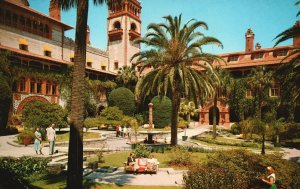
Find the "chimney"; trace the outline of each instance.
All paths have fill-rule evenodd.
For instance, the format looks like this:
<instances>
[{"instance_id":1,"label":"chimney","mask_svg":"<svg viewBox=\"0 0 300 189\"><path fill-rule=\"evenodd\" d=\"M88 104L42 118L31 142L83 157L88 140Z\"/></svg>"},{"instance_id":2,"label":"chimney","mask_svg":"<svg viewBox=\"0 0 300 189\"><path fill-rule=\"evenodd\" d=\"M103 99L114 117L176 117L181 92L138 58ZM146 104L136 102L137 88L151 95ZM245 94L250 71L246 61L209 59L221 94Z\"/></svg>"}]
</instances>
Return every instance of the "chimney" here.
<instances>
[{"instance_id":1,"label":"chimney","mask_svg":"<svg viewBox=\"0 0 300 189\"><path fill-rule=\"evenodd\" d=\"M300 36L299 32L294 32L299 34L296 34L293 38L293 46L297 48L300 48ZM294 28L299 31L300 31L300 21L296 21L295 25L294 23Z\"/></svg>"},{"instance_id":2,"label":"chimney","mask_svg":"<svg viewBox=\"0 0 300 189\"><path fill-rule=\"evenodd\" d=\"M254 47L254 34L251 29L252 28L249 28L246 33L245 35L246 41L246 50L245 48L246 53L252 52Z\"/></svg>"},{"instance_id":3,"label":"chimney","mask_svg":"<svg viewBox=\"0 0 300 189\"><path fill-rule=\"evenodd\" d=\"M260 43L256 43L255 48L255 50L257 50L261 49L261 47Z\"/></svg>"},{"instance_id":4,"label":"chimney","mask_svg":"<svg viewBox=\"0 0 300 189\"><path fill-rule=\"evenodd\" d=\"M87 26L87 30L86 39L86 43L89 45L91 45L90 38L90 29L88 25Z\"/></svg>"},{"instance_id":5,"label":"chimney","mask_svg":"<svg viewBox=\"0 0 300 189\"><path fill-rule=\"evenodd\" d=\"M50 3L49 9L49 13L50 17L55 18L53 19L61 20L61 14L60 16L61 8L59 2L59 0L51 0Z\"/></svg>"}]
</instances>

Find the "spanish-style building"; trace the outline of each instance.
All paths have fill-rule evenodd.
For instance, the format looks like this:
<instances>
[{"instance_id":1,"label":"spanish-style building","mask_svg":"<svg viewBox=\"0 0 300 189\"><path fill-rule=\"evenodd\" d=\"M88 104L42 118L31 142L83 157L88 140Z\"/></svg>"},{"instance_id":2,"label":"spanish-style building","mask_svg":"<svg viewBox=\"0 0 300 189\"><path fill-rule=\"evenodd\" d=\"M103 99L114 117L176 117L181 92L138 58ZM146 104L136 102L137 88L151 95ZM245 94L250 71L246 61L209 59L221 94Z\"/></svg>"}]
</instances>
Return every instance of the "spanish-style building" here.
<instances>
[{"instance_id":1,"label":"spanish-style building","mask_svg":"<svg viewBox=\"0 0 300 189\"><path fill-rule=\"evenodd\" d=\"M248 75L253 68L259 66L265 66L268 68L274 68L291 60L291 57L284 59L295 47L300 48L300 36L296 36L293 40L293 45L275 47L273 48L261 48L261 46L258 42L254 47L254 39L255 33L250 29L248 29L245 34L245 50L240 52L233 52L219 55L224 59L224 62L215 62L219 66L228 70L234 78L235 77L240 78ZM217 105L217 124L222 126L229 127L230 123L229 108L227 104L222 100L218 100ZM207 102L202 108L201 105L199 111L200 113L200 117L199 121L201 125L212 124L212 116L213 102ZM272 97L279 97L280 93L280 81L274 81L272 86L269 90L269 95ZM249 97L252 96L250 88L245 95ZM296 24L300 24L300 22L296 22Z\"/></svg>"},{"instance_id":2,"label":"spanish-style building","mask_svg":"<svg viewBox=\"0 0 300 189\"><path fill-rule=\"evenodd\" d=\"M59 73L66 69L73 64L74 56L74 41L64 36L65 32L74 28L62 22L60 17L61 9L59 5L54 0L50 0L49 15L46 15L31 8L27 0L2 0L0 3L0 50L9 50L12 54L11 61L16 65L20 67ZM140 51L140 46L132 43L134 39L141 36L141 21L140 16L142 7L138 0L125 0L121 5L116 3L108 4L107 33L108 37L107 46L107 50L102 50L91 46L90 35L90 29L87 30L87 49L86 76L91 79L110 78L114 78L119 68L131 64L130 60L132 55ZM252 30L248 29L245 35L245 50L240 52L235 52L219 55L223 57L226 63L221 63L221 67L228 69L233 76L240 77L248 74L253 67L264 65L269 67L273 67L289 61L289 59L282 60L296 47L300 47L300 36L294 38L293 45L270 48L262 48L258 42L254 47L254 34ZM50 80L37 80L29 76L23 78L17 82L14 88L14 113L19 114L27 103L33 100L46 101L63 105L63 101L60 94L60 83ZM229 107L223 101L218 101L218 124L228 127L230 122L229 115ZM208 102L202 107L200 107L200 124L203 125L209 124L211 119L210 113L212 109L212 103ZM270 96L278 97L280 89L278 80L270 89ZM106 104L106 97L102 96L101 103ZM251 96L251 90L246 94Z\"/></svg>"},{"instance_id":3,"label":"spanish-style building","mask_svg":"<svg viewBox=\"0 0 300 189\"><path fill-rule=\"evenodd\" d=\"M66 24L61 21L61 8L55 1L51 0L49 8L49 16L31 8L27 0L2 0L0 3L0 50L8 50L11 54L10 59L15 66L31 69L51 72L56 73L61 73L74 63L74 42L72 39L65 37L65 32L74 28ZM90 37L90 31L88 27L87 33L86 76L92 79L114 78L119 68L125 65L130 65L130 59L132 55L140 50L139 45L133 45L132 40L140 36L141 30L141 22L140 18L141 8L140 3L136 0L125 0L122 5L116 4L108 4L109 11L107 28L108 36L108 50L102 50L91 46ZM60 83L51 79L47 80L37 80L32 75L19 80L14 87L13 101L14 113L19 114L27 103L33 100L46 101L63 105L64 101L61 99L60 90ZM106 97L104 94L100 99L103 104L106 104Z\"/></svg>"}]
</instances>

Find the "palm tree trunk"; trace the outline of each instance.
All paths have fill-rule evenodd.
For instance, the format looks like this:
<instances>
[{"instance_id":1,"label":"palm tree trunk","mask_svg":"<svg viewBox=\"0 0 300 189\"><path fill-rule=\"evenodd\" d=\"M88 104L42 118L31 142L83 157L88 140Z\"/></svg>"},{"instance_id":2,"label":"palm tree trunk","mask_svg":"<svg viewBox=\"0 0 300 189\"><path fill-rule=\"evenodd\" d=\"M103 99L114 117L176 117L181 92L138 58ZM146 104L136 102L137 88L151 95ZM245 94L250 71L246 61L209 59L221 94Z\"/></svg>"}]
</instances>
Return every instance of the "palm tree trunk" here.
<instances>
[{"instance_id":1,"label":"palm tree trunk","mask_svg":"<svg viewBox=\"0 0 300 189\"><path fill-rule=\"evenodd\" d=\"M6 123L6 128L8 128L11 124L12 126L13 111L13 96L12 96L9 107L7 118L6 122L7 124Z\"/></svg>"},{"instance_id":2,"label":"palm tree trunk","mask_svg":"<svg viewBox=\"0 0 300 189\"><path fill-rule=\"evenodd\" d=\"M262 137L262 147L261 154L264 155L265 153L265 132L263 132Z\"/></svg>"},{"instance_id":3,"label":"palm tree trunk","mask_svg":"<svg viewBox=\"0 0 300 189\"><path fill-rule=\"evenodd\" d=\"M213 111L213 139L216 139L217 134L216 133L216 118L217 114L216 116L217 111L216 113L217 105L217 94L214 95Z\"/></svg>"},{"instance_id":4,"label":"palm tree trunk","mask_svg":"<svg viewBox=\"0 0 300 189\"><path fill-rule=\"evenodd\" d=\"M276 142L278 145L280 140L279 139L279 135L276 135Z\"/></svg>"},{"instance_id":5,"label":"palm tree trunk","mask_svg":"<svg viewBox=\"0 0 300 189\"><path fill-rule=\"evenodd\" d=\"M71 99L70 130L70 138L69 145L68 164L67 188L72 189L82 189L83 161L83 132L84 110L84 94L81 92L84 91L85 66L86 58L86 34L87 28L88 6L88 1L84 0L78 0L77 9L76 33L75 40L75 55L74 68L72 77L72 95Z\"/></svg>"},{"instance_id":6,"label":"palm tree trunk","mask_svg":"<svg viewBox=\"0 0 300 189\"><path fill-rule=\"evenodd\" d=\"M174 84L174 89L172 93L172 108L171 125L171 146L176 146L177 144L177 132L178 118L180 103L180 94L179 89L180 84L178 80L175 79Z\"/></svg>"}]
</instances>

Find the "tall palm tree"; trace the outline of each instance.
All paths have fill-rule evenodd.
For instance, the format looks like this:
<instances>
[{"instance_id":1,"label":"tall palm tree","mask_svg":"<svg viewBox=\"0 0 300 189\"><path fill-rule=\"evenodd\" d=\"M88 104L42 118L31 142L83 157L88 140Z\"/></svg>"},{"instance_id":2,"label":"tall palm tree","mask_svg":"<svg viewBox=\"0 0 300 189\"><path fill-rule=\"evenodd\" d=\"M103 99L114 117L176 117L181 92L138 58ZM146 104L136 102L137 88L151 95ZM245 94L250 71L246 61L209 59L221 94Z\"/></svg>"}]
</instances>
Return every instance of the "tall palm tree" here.
<instances>
[{"instance_id":1,"label":"tall palm tree","mask_svg":"<svg viewBox=\"0 0 300 189\"><path fill-rule=\"evenodd\" d=\"M264 70L266 68L261 66L252 70L252 74L251 75L248 79L248 83L250 86L254 94L253 95L256 102L255 120L256 120L254 124L258 126L261 134L262 136L262 149L261 154L265 154L265 139L266 129L267 125L262 122L262 107L268 97L268 90L271 85L272 81L273 72Z\"/></svg>"},{"instance_id":2,"label":"tall palm tree","mask_svg":"<svg viewBox=\"0 0 300 189\"><path fill-rule=\"evenodd\" d=\"M228 71L217 66L216 71L220 79L215 82L214 83L214 87L216 92L214 93L213 100L213 136L214 140L216 137L216 133L217 111L217 103L218 99L222 101L222 100L225 101L226 100L226 96L229 96L231 89L233 86L233 80L230 75Z\"/></svg>"},{"instance_id":3,"label":"tall palm tree","mask_svg":"<svg viewBox=\"0 0 300 189\"><path fill-rule=\"evenodd\" d=\"M74 66L72 76L72 88L71 103L70 126L70 137L68 157L68 169L67 188L71 188L74 189L78 188L82 188L83 161L83 133L84 111L84 95L82 92L84 89L85 79L86 48L86 38L87 28L88 10L89 0L56 0L56 3L60 3L63 10L67 10L73 7L77 7L76 26L75 40L74 61ZM110 0L93 0L94 5L106 3Z\"/></svg>"},{"instance_id":4,"label":"tall palm tree","mask_svg":"<svg viewBox=\"0 0 300 189\"><path fill-rule=\"evenodd\" d=\"M196 111L196 107L194 102L192 101L188 101L184 99L180 104L179 113L182 115L187 117L187 121L190 122L190 118L191 114L193 117L193 115Z\"/></svg>"},{"instance_id":5,"label":"tall palm tree","mask_svg":"<svg viewBox=\"0 0 300 189\"><path fill-rule=\"evenodd\" d=\"M298 99L300 96L300 48L296 47L289 55L285 57L282 61L286 60L288 58L292 58L290 62L287 64L285 64L278 69L277 73L281 75L286 75L286 78L284 79L282 84L285 85L291 83L295 83L294 88L293 88L289 90L293 92L294 100ZM283 42L289 39L291 39L295 37L300 36L300 23L298 20L295 25L287 29L279 34L274 38L278 40L276 41L274 47ZM295 6L300 5L300 1L296 1ZM300 14L300 10L297 14L298 17Z\"/></svg>"},{"instance_id":6,"label":"tall palm tree","mask_svg":"<svg viewBox=\"0 0 300 189\"><path fill-rule=\"evenodd\" d=\"M138 78L136 72L134 68L129 66L125 66L121 68L119 68L117 78L116 78L118 82L119 83L123 86L130 89L134 91L134 86L136 85Z\"/></svg>"},{"instance_id":7,"label":"tall palm tree","mask_svg":"<svg viewBox=\"0 0 300 189\"><path fill-rule=\"evenodd\" d=\"M143 43L151 48L140 52L134 55L131 60L136 58L137 64L141 64L141 73L146 68L152 67L152 70L143 76L138 82L136 88L136 96L140 99L144 100L149 95L157 94L161 96L171 95L172 105L171 128L171 145L177 145L177 127L179 106L181 97L188 99L194 99L196 106L198 103L198 97L201 93L205 96L211 95L214 91L211 82L213 79L217 77L212 66L212 62L220 57L208 53L204 53L202 49L203 46L211 44L222 46L221 42L215 38L205 36L200 32L195 30L201 28L208 29L207 23L193 19L182 25L181 15L173 17L169 16L163 17L166 19L166 23L161 23L157 24L153 23L148 26L149 32L142 38L136 40L135 43ZM207 77L208 73L213 77Z\"/></svg>"}]
</instances>

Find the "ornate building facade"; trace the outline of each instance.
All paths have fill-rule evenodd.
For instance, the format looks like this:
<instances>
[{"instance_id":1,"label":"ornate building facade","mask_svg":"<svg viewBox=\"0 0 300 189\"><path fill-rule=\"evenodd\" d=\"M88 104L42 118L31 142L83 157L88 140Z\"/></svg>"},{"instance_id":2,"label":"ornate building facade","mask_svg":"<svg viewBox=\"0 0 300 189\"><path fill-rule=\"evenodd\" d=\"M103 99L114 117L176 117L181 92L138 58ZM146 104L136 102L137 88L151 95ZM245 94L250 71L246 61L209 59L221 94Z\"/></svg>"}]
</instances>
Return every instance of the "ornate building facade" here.
<instances>
[{"instance_id":1,"label":"ornate building facade","mask_svg":"<svg viewBox=\"0 0 300 189\"><path fill-rule=\"evenodd\" d=\"M276 48L261 48L261 45L258 43L255 44L254 40L255 34L251 29L248 29L245 34L245 50L240 52L233 52L219 55L224 59L224 62L216 62L215 65L219 66L226 69L230 72L233 77L238 78L244 77L250 74L250 70L258 66L264 66L268 69L273 69L277 67L282 64L289 62L292 58L285 58L295 47L300 48L300 36L296 36L293 40L293 45L274 47ZM220 95L217 104L217 124L224 126L228 128L230 126L229 107L222 99ZM214 102L210 101L205 103L203 107L201 105L199 108L200 116L199 123L202 125L212 124L212 115L213 103ZM273 98L278 98L280 94L280 81L274 81L272 85L269 89L269 96ZM246 97L252 98L251 89L247 90ZM296 24L300 24L297 21Z\"/></svg>"},{"instance_id":2,"label":"ornate building facade","mask_svg":"<svg viewBox=\"0 0 300 189\"><path fill-rule=\"evenodd\" d=\"M66 24L61 21L61 8L55 1L50 0L49 15L46 15L31 8L27 0L4 0L0 2L0 50L5 50L10 52L10 59L14 66L21 67L25 69L35 70L38 72L63 73L74 61L74 41L64 36L65 32L74 28ZM90 31L88 27L87 34L86 76L91 79L114 78L119 68L125 65L130 65L130 59L132 55L140 50L140 47L132 44L132 40L140 36L141 28L141 23L140 18L141 8L140 3L136 0L126 0L123 4L116 6L116 2L109 5L108 27L108 52L91 46L90 37L89 38ZM60 93L60 83L51 79L43 80L37 79L33 76L27 76L17 81L14 87L13 102L15 114L19 114L25 105L33 100L46 101L59 104L64 106L64 100L62 100ZM102 104L106 104L106 97L104 94L100 99Z\"/></svg>"}]
</instances>

